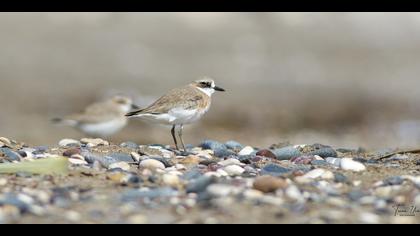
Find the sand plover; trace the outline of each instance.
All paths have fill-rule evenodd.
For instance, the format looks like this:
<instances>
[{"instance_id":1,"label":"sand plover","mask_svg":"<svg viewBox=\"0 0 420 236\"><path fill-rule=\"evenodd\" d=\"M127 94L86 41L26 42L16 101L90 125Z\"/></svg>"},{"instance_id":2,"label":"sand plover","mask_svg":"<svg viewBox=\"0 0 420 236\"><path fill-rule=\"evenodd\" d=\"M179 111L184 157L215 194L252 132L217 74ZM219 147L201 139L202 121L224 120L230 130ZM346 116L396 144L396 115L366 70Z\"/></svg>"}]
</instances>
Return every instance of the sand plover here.
<instances>
[{"instance_id":1,"label":"sand plover","mask_svg":"<svg viewBox=\"0 0 420 236\"><path fill-rule=\"evenodd\" d=\"M179 126L178 133L183 150L186 151L182 137L183 125L192 123L198 120L209 110L211 103L211 95L216 91L225 91L223 88L217 87L212 79L207 77L201 79L191 83L189 85L179 88L172 89L165 95L161 97L151 105L143 109L137 110L126 114L127 117L139 117L152 122L168 125L172 125L171 133L177 150L179 150L177 139L175 135L175 130L177 126Z\"/></svg>"},{"instance_id":2,"label":"sand plover","mask_svg":"<svg viewBox=\"0 0 420 236\"><path fill-rule=\"evenodd\" d=\"M139 108L134 105L131 99L123 96L115 96L105 101L92 104L89 106L81 113L73 114L63 118L57 118L51 119L54 123L73 127L86 134L93 137L97 137L106 138L121 130L127 123L127 118L125 114L130 111Z\"/></svg>"}]
</instances>

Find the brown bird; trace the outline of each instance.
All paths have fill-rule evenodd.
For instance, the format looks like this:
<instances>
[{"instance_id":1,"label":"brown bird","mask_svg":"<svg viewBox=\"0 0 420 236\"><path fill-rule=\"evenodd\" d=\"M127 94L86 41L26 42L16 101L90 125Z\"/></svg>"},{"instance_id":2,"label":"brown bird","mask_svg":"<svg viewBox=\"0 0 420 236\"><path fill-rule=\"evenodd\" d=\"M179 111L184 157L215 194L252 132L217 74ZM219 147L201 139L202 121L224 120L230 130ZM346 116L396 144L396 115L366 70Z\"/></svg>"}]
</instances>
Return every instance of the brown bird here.
<instances>
[{"instance_id":1,"label":"brown bird","mask_svg":"<svg viewBox=\"0 0 420 236\"><path fill-rule=\"evenodd\" d=\"M175 135L175 130L178 125L179 127L178 134L183 150L186 151L182 136L182 133L184 124L189 124L197 121L209 110L211 103L211 95L216 91L225 91L224 89L217 86L211 78L204 77L184 87L173 89L146 108L134 111L125 115L128 117L138 117L151 122L168 125L172 125L171 133L177 150L179 150L177 139Z\"/></svg>"}]
</instances>

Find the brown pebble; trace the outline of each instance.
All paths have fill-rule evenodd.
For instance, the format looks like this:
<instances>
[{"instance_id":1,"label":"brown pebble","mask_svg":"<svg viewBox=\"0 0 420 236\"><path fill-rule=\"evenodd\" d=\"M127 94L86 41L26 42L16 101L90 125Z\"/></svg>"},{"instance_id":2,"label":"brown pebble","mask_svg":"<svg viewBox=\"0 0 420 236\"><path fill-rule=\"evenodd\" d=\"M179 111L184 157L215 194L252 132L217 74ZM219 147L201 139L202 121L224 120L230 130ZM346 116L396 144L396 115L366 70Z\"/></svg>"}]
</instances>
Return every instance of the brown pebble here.
<instances>
[{"instance_id":1,"label":"brown pebble","mask_svg":"<svg viewBox=\"0 0 420 236\"><path fill-rule=\"evenodd\" d=\"M80 148L70 148L72 149L67 149L67 150L63 152L63 156L70 157L73 155L78 154L82 153L81 152Z\"/></svg>"},{"instance_id":2,"label":"brown pebble","mask_svg":"<svg viewBox=\"0 0 420 236\"><path fill-rule=\"evenodd\" d=\"M270 158L276 159L276 157L274 153L267 149L264 149L259 151L255 154L258 156L262 156Z\"/></svg>"},{"instance_id":3,"label":"brown pebble","mask_svg":"<svg viewBox=\"0 0 420 236\"><path fill-rule=\"evenodd\" d=\"M259 176L261 177L257 177L254 182L253 185L254 188L265 193L273 192L280 188L286 188L288 184L287 183L284 179L279 178L271 176Z\"/></svg>"}]
</instances>

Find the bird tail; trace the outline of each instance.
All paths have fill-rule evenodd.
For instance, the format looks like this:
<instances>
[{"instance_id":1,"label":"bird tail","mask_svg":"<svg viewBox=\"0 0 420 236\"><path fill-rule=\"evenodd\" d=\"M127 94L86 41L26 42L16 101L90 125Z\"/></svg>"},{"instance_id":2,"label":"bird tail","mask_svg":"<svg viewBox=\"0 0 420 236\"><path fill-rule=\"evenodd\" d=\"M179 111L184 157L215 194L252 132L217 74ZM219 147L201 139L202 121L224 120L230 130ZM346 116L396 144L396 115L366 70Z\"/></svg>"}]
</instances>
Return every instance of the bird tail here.
<instances>
[{"instance_id":1,"label":"bird tail","mask_svg":"<svg viewBox=\"0 0 420 236\"><path fill-rule=\"evenodd\" d=\"M53 124L60 125L74 126L78 123L76 121L72 120L65 119L61 118L54 118L52 119L51 120L51 121Z\"/></svg>"}]
</instances>

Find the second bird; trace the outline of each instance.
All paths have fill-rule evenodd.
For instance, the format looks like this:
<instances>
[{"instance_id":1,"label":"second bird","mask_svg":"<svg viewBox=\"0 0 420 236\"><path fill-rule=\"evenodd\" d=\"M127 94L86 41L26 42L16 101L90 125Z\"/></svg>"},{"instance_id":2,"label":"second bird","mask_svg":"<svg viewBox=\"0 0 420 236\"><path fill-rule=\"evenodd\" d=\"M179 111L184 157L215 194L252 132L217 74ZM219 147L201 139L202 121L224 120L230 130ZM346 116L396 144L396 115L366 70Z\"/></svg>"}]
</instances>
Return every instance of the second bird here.
<instances>
[{"instance_id":1,"label":"second bird","mask_svg":"<svg viewBox=\"0 0 420 236\"><path fill-rule=\"evenodd\" d=\"M177 139L175 135L175 130L177 126L179 127L178 134L183 150L186 151L182 137L183 125L186 124L192 123L198 120L209 110L211 103L211 96L216 91L226 91L222 88L216 86L214 81L207 77L203 78L183 87L173 89L146 108L128 113L126 116L131 117L139 117L152 122L168 125L172 125L171 133L176 147L179 150Z\"/></svg>"},{"instance_id":2,"label":"second bird","mask_svg":"<svg viewBox=\"0 0 420 236\"><path fill-rule=\"evenodd\" d=\"M62 118L57 118L53 119L53 122L63 125L71 126L92 137L98 137L105 138L110 136L121 130L127 123L127 117L124 115L131 110L138 109L133 103L131 99L123 96L115 96L107 100L93 104L87 107L83 112L75 114Z\"/></svg>"}]
</instances>

